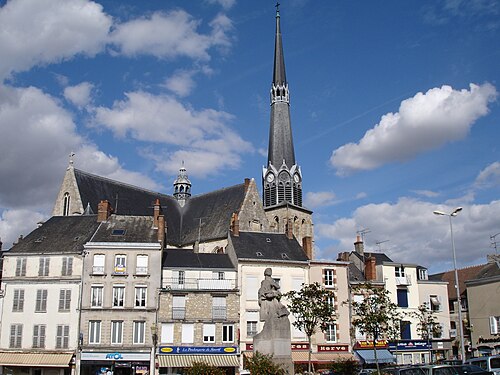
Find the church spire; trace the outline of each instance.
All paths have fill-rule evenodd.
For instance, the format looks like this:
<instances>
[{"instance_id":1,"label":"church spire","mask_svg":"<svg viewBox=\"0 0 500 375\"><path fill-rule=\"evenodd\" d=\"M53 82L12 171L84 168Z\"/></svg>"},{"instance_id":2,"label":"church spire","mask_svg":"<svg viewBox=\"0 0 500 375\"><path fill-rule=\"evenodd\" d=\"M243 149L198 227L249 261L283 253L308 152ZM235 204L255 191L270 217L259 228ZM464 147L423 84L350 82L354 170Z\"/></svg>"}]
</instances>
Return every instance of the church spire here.
<instances>
[{"instance_id":1,"label":"church spire","mask_svg":"<svg viewBox=\"0 0 500 375\"><path fill-rule=\"evenodd\" d=\"M185 204L187 199L191 196L191 183L188 177L186 170L184 166L184 162L182 162L182 166L179 170L179 174L173 184L174 186L174 196L179 203L181 207Z\"/></svg>"},{"instance_id":2,"label":"church spire","mask_svg":"<svg viewBox=\"0 0 500 375\"><path fill-rule=\"evenodd\" d=\"M263 171L263 197L264 207L273 206L285 202L298 206L302 206L302 176L300 166L296 165L290 118L290 100L288 84L286 78L280 21L279 3L277 3L274 60L273 80L270 95L271 112L268 157L268 162Z\"/></svg>"}]
</instances>

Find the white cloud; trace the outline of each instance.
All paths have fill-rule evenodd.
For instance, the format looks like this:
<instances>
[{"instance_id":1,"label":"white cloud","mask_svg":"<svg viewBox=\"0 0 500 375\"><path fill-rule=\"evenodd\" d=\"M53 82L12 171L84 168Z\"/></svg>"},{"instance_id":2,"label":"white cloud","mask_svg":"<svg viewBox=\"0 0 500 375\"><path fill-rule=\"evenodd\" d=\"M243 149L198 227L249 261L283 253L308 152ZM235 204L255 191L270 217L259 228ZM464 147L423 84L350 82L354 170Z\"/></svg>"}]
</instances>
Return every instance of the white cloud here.
<instances>
[{"instance_id":1,"label":"white cloud","mask_svg":"<svg viewBox=\"0 0 500 375\"><path fill-rule=\"evenodd\" d=\"M46 219L47 215L27 209L13 209L11 210L5 210L0 217L0 229L1 239L3 243L2 249L5 250L10 249L14 241L18 239L20 235L26 236L28 234L35 228L37 223Z\"/></svg>"},{"instance_id":2,"label":"white cloud","mask_svg":"<svg viewBox=\"0 0 500 375\"><path fill-rule=\"evenodd\" d=\"M91 101L91 96L94 85L89 82L83 82L77 85L64 88L64 97L79 108L82 108L88 105Z\"/></svg>"},{"instance_id":3,"label":"white cloud","mask_svg":"<svg viewBox=\"0 0 500 375\"><path fill-rule=\"evenodd\" d=\"M336 258L338 252L352 250L358 228L369 228L370 232L365 237L366 251L377 251L376 241L387 240L385 253L396 262L407 262L429 267L432 273L452 268L451 245L448 218L432 214L435 209L450 213L456 206L444 205L438 205L428 202L406 198L401 198L395 203L367 204L356 209L352 216L339 219L330 224L324 223L316 223L317 237L329 238L338 240L339 244L327 250L323 250L322 258ZM500 201L493 201L488 204L463 204L464 209L459 215L453 218L453 225L458 266L485 262L489 244L489 236L498 226L498 213L500 209Z\"/></svg>"},{"instance_id":4,"label":"white cloud","mask_svg":"<svg viewBox=\"0 0 500 375\"><path fill-rule=\"evenodd\" d=\"M367 131L362 139L357 143L349 143L333 151L330 162L337 170L337 175L344 175L358 171L373 169L387 163L406 160L412 158L425 151L437 148L448 142L459 140L465 138L474 122L489 112L488 104L496 99L497 95L496 89L490 84L476 85L470 83L470 90L455 90L449 86L431 89L424 93L418 93L412 98L402 101L398 113L389 113L383 116L378 124L374 128Z\"/></svg>"},{"instance_id":5,"label":"white cloud","mask_svg":"<svg viewBox=\"0 0 500 375\"><path fill-rule=\"evenodd\" d=\"M231 21L223 15L218 15L210 24L212 28L212 34L201 34L196 31L201 23L183 10L175 10L167 13L157 12L148 17L144 17L119 24L111 34L111 39L117 48L117 53L129 56L135 56L139 54L149 54L160 58L169 59L180 56L184 56L198 60L209 60L208 50L213 47L221 46L226 47L230 44L230 39L227 33L232 27Z\"/></svg>"},{"instance_id":6,"label":"white cloud","mask_svg":"<svg viewBox=\"0 0 500 375\"><path fill-rule=\"evenodd\" d=\"M429 198L433 198L439 196L440 194L436 192L428 190L412 190L413 193Z\"/></svg>"},{"instance_id":7,"label":"white cloud","mask_svg":"<svg viewBox=\"0 0 500 375\"><path fill-rule=\"evenodd\" d=\"M496 187L500 186L500 162L496 161L488 166L480 172L476 179L474 184L476 188L481 188L483 189L491 187Z\"/></svg>"},{"instance_id":8,"label":"white cloud","mask_svg":"<svg viewBox=\"0 0 500 375\"><path fill-rule=\"evenodd\" d=\"M63 0L13 0L7 2L0 10L0 48L2 55L0 62L0 80L7 77L12 73L28 70L34 66L58 62L73 58L77 53L92 56L102 50L108 38L108 32L112 24L112 19L104 13L101 5L85 0L75 0L71 1Z\"/></svg>"},{"instance_id":9,"label":"white cloud","mask_svg":"<svg viewBox=\"0 0 500 375\"><path fill-rule=\"evenodd\" d=\"M236 0L206 0L208 3L213 4L218 4L224 8L226 10L231 8L236 2Z\"/></svg>"},{"instance_id":10,"label":"white cloud","mask_svg":"<svg viewBox=\"0 0 500 375\"><path fill-rule=\"evenodd\" d=\"M305 206L311 208L324 207L334 205L336 196L333 192L325 191L322 192L307 192L305 199Z\"/></svg>"},{"instance_id":11,"label":"white cloud","mask_svg":"<svg viewBox=\"0 0 500 375\"><path fill-rule=\"evenodd\" d=\"M196 85L193 79L193 75L197 72L185 70L177 70L173 75L166 79L165 83L165 87L173 92L180 97L184 97L190 94L193 89Z\"/></svg>"},{"instance_id":12,"label":"white cloud","mask_svg":"<svg viewBox=\"0 0 500 375\"><path fill-rule=\"evenodd\" d=\"M175 146L173 150L169 148L168 155L158 158L152 153L144 151L144 155L157 161L158 169L176 173L182 160L192 161L189 171L191 175L206 175L210 169L212 173L222 171L225 167L236 168L242 162L239 155L252 150L252 146L233 131L228 124L234 117L226 112L209 109L198 111L184 105L171 96L163 95L156 96L145 92L132 92L126 94L126 100L115 102L112 108L98 107L95 112L95 125L101 127L107 127L118 137L130 136L135 139L162 145Z\"/></svg>"}]
</instances>

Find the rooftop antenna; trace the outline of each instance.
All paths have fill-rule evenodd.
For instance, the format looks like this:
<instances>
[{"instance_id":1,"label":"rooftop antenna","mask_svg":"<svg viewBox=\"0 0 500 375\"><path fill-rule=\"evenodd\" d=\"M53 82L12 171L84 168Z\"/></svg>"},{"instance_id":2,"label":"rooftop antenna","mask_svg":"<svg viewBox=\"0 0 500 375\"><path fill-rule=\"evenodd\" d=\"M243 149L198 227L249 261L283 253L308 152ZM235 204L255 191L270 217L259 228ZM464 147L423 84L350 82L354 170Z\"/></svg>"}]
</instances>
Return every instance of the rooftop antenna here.
<instances>
[{"instance_id":1,"label":"rooftop antenna","mask_svg":"<svg viewBox=\"0 0 500 375\"><path fill-rule=\"evenodd\" d=\"M495 255L498 255L497 246L496 236L500 235L500 232L490 236L491 243L491 247L494 247L495 251Z\"/></svg>"},{"instance_id":2,"label":"rooftop antenna","mask_svg":"<svg viewBox=\"0 0 500 375\"><path fill-rule=\"evenodd\" d=\"M365 234L369 233L372 231L368 229L370 228L363 228L365 229L361 229L356 232L357 234L361 236L361 239L364 244L365 241L364 240Z\"/></svg>"},{"instance_id":3,"label":"rooftop antenna","mask_svg":"<svg viewBox=\"0 0 500 375\"><path fill-rule=\"evenodd\" d=\"M376 245L378 246L378 252L382 252L381 244L387 242L391 241L389 240L385 240L381 241L376 241Z\"/></svg>"}]
</instances>

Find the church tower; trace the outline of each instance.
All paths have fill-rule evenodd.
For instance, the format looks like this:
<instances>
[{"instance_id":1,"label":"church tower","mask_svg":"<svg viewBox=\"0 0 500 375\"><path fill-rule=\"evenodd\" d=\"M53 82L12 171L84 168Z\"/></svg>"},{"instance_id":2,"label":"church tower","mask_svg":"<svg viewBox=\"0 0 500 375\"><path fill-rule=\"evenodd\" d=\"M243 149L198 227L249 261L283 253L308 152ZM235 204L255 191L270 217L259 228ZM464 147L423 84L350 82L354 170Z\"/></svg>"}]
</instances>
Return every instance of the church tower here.
<instances>
[{"instance_id":1,"label":"church tower","mask_svg":"<svg viewBox=\"0 0 500 375\"><path fill-rule=\"evenodd\" d=\"M270 104L271 108L269 142L267 166L263 168L262 180L263 186L263 203L269 222L276 232L285 233L293 233L296 239L303 245L305 250L304 239L308 242L307 247L312 247L312 212L302 206L302 174L300 166L296 163L292 133L290 114L290 99L288 82L286 78L285 66L281 31L279 5L277 3L273 80L270 93ZM312 252L311 248L305 252Z\"/></svg>"},{"instance_id":2,"label":"church tower","mask_svg":"<svg viewBox=\"0 0 500 375\"><path fill-rule=\"evenodd\" d=\"M191 183L187 175L186 169L183 163L180 169L179 168L179 173L176 179L173 184L174 188L174 193L173 195L180 205L181 207L185 205L186 201L191 195Z\"/></svg>"}]
</instances>

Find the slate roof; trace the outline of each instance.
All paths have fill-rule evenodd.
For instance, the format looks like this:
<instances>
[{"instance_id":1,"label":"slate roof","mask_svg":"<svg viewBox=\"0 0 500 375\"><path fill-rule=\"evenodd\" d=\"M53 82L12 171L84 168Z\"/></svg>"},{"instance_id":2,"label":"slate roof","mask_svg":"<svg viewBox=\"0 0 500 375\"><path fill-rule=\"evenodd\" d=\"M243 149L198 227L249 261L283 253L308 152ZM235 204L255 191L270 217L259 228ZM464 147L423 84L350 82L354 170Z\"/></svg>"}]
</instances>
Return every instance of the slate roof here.
<instances>
[{"instance_id":1,"label":"slate roof","mask_svg":"<svg viewBox=\"0 0 500 375\"><path fill-rule=\"evenodd\" d=\"M238 237L231 234L230 239L233 245L235 253L238 259L264 260L279 261L294 261L307 262L308 258L296 239L288 239L285 234L250 232L240 232Z\"/></svg>"},{"instance_id":2,"label":"slate roof","mask_svg":"<svg viewBox=\"0 0 500 375\"><path fill-rule=\"evenodd\" d=\"M364 253L364 260L363 258L360 254L354 251L351 253L358 257L362 261L367 259L370 257L374 257L376 261L376 265L381 265L385 262L394 262L387 255L383 253L365 252Z\"/></svg>"},{"instance_id":3,"label":"slate roof","mask_svg":"<svg viewBox=\"0 0 500 375\"><path fill-rule=\"evenodd\" d=\"M360 270L351 262L348 267L349 269L349 281L354 282L362 282L366 281L366 279L362 271Z\"/></svg>"},{"instance_id":4,"label":"slate roof","mask_svg":"<svg viewBox=\"0 0 500 375\"><path fill-rule=\"evenodd\" d=\"M221 269L235 269L227 254L200 253L196 253L191 250L165 249L163 257L163 268L184 268Z\"/></svg>"},{"instance_id":5,"label":"slate roof","mask_svg":"<svg viewBox=\"0 0 500 375\"><path fill-rule=\"evenodd\" d=\"M137 216L111 215L98 229L91 242L118 242L141 243L153 243L158 242L157 230L153 228L153 216Z\"/></svg>"},{"instance_id":6,"label":"slate roof","mask_svg":"<svg viewBox=\"0 0 500 375\"><path fill-rule=\"evenodd\" d=\"M46 221L42 226L34 230L10 249L5 255L25 253L45 254L58 253L78 253L83 250L83 246L92 236L98 227L97 219L96 215L90 215L88 216L55 216Z\"/></svg>"},{"instance_id":7,"label":"slate roof","mask_svg":"<svg viewBox=\"0 0 500 375\"><path fill-rule=\"evenodd\" d=\"M480 265L463 268L458 270L459 288L462 296L466 294L466 290L465 281L476 279L478 274L482 270L485 265ZM437 274L429 275L429 280L435 280L448 282L448 296L450 300L457 300L457 295L455 285L455 277L454 270L449 271Z\"/></svg>"},{"instance_id":8,"label":"slate roof","mask_svg":"<svg viewBox=\"0 0 500 375\"><path fill-rule=\"evenodd\" d=\"M475 280L487 279L490 278L500 276L500 266L497 262L493 262L485 265L478 273L474 279Z\"/></svg>"},{"instance_id":9,"label":"slate roof","mask_svg":"<svg viewBox=\"0 0 500 375\"><path fill-rule=\"evenodd\" d=\"M226 238L232 214L240 210L245 196L245 187L244 183L205 194L193 196L187 200L185 206L181 207L173 196L151 191L88 173L74 168L75 176L81 196L82 203L85 208L89 202L93 211L97 213L97 205L102 200L108 200L115 209L114 213L120 215L145 216L153 215L153 205L156 199L159 199L165 216L167 228L167 243L174 246L182 246L194 243L200 234L201 241L215 239ZM201 220L201 230L199 231Z\"/></svg>"}]
</instances>

